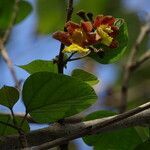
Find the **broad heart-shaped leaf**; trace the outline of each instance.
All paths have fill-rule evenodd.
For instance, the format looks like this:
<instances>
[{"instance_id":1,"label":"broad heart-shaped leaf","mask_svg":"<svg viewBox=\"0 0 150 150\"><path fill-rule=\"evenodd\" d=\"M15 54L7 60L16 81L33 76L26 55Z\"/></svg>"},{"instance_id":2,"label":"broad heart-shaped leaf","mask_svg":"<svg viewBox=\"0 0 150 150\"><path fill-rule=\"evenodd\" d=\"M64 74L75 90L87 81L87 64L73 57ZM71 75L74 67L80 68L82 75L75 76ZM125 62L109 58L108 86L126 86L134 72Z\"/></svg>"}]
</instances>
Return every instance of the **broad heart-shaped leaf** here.
<instances>
[{"instance_id":1,"label":"broad heart-shaped leaf","mask_svg":"<svg viewBox=\"0 0 150 150\"><path fill-rule=\"evenodd\" d=\"M94 150L133 150L138 144L142 142L142 141L138 134L134 128L127 128L125 129L120 129L118 130L105 133L98 134L84 137L83 139L85 143L91 146L94 146ZM97 118L101 118L114 115L116 113L105 111L98 111L93 113L88 116L87 116L86 120L97 119Z\"/></svg>"},{"instance_id":2,"label":"broad heart-shaped leaf","mask_svg":"<svg viewBox=\"0 0 150 150\"><path fill-rule=\"evenodd\" d=\"M8 26L11 20L11 18L13 11L15 0L0 0L0 19L1 17L0 22L0 30L1 34L5 32L4 31L8 28ZM19 23L21 21L31 12L32 8L30 4L27 1L21 0L18 3L18 9L19 7L17 14L16 22L14 23Z\"/></svg>"},{"instance_id":3,"label":"broad heart-shaped leaf","mask_svg":"<svg viewBox=\"0 0 150 150\"><path fill-rule=\"evenodd\" d=\"M104 54L103 56L99 56L97 53L93 52L89 55L89 56L95 60L100 63L105 64L113 63L119 60L124 54L127 47L128 39L128 34L126 22L125 23L123 19L120 19L120 23L119 20L117 24L116 24L119 28L119 33L116 39L119 43L119 46L117 48L111 49L113 48L108 48L107 46L99 45L97 47L98 49L101 48L104 50Z\"/></svg>"},{"instance_id":4,"label":"broad heart-shaped leaf","mask_svg":"<svg viewBox=\"0 0 150 150\"><path fill-rule=\"evenodd\" d=\"M5 125L1 123L1 121L6 123L11 124L13 125L13 121L11 116L9 115L4 115L0 114L0 136L10 135L14 134L18 134L17 130L11 127ZM22 127L22 129L26 132L28 132L30 130L29 127L28 123L29 122L25 121ZM18 123L18 125L21 123L22 119L18 117L15 118L17 123Z\"/></svg>"},{"instance_id":5,"label":"broad heart-shaped leaf","mask_svg":"<svg viewBox=\"0 0 150 150\"><path fill-rule=\"evenodd\" d=\"M94 85L98 83L99 82L98 78L94 75L81 69L77 69L73 70L73 71L71 75L73 75L71 76L77 78L89 84L90 85Z\"/></svg>"},{"instance_id":6,"label":"broad heart-shaped leaf","mask_svg":"<svg viewBox=\"0 0 150 150\"><path fill-rule=\"evenodd\" d=\"M21 68L25 70L30 74L37 73L35 72L40 72L44 71L57 73L58 72L57 65L52 62L53 61L43 60L35 60L26 65L18 66Z\"/></svg>"},{"instance_id":7,"label":"broad heart-shaped leaf","mask_svg":"<svg viewBox=\"0 0 150 150\"><path fill-rule=\"evenodd\" d=\"M19 98L19 92L16 88L8 86L3 86L0 90L0 104L5 106L11 109L18 100Z\"/></svg>"},{"instance_id":8,"label":"broad heart-shaped leaf","mask_svg":"<svg viewBox=\"0 0 150 150\"><path fill-rule=\"evenodd\" d=\"M36 121L45 123L48 122L52 122L69 116L73 115L82 111L86 108L90 106L96 101L97 97L95 93L95 92L91 86L84 82L75 78L65 75L58 74L47 72L40 72L33 74L28 78L27 79L24 84L22 94L24 103L26 107L27 111Z\"/></svg>"}]
</instances>

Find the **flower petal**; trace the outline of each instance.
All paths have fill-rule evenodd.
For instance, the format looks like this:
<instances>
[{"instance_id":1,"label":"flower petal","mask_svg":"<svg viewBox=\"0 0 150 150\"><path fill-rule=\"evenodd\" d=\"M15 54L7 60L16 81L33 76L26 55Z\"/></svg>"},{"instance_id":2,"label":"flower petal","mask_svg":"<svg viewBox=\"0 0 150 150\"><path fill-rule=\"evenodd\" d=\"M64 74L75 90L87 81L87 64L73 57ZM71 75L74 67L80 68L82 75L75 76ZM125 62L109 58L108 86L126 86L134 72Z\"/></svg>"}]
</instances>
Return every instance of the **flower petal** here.
<instances>
[{"instance_id":1,"label":"flower petal","mask_svg":"<svg viewBox=\"0 0 150 150\"><path fill-rule=\"evenodd\" d=\"M103 21L102 19L102 24L106 24L107 25L112 26L116 20L113 16L104 16Z\"/></svg>"},{"instance_id":2,"label":"flower petal","mask_svg":"<svg viewBox=\"0 0 150 150\"><path fill-rule=\"evenodd\" d=\"M102 23L102 21L104 17L103 15L98 15L95 19L93 25L94 29L95 28L99 27Z\"/></svg>"},{"instance_id":3,"label":"flower petal","mask_svg":"<svg viewBox=\"0 0 150 150\"><path fill-rule=\"evenodd\" d=\"M81 22L81 28L86 32L91 32L93 28L91 22L87 21L83 22Z\"/></svg>"},{"instance_id":4,"label":"flower petal","mask_svg":"<svg viewBox=\"0 0 150 150\"><path fill-rule=\"evenodd\" d=\"M86 53L90 50L86 48L84 48L78 45L73 43L74 44L72 44L64 49L63 52L72 53L73 52Z\"/></svg>"},{"instance_id":5,"label":"flower petal","mask_svg":"<svg viewBox=\"0 0 150 150\"><path fill-rule=\"evenodd\" d=\"M80 28L80 25L75 23L71 21L70 21L65 24L67 25L65 25L67 30L69 34L72 34L75 30Z\"/></svg>"},{"instance_id":6,"label":"flower petal","mask_svg":"<svg viewBox=\"0 0 150 150\"><path fill-rule=\"evenodd\" d=\"M115 40L114 39L109 47L112 48L117 48L119 45L118 41Z\"/></svg>"},{"instance_id":7,"label":"flower petal","mask_svg":"<svg viewBox=\"0 0 150 150\"><path fill-rule=\"evenodd\" d=\"M87 33L86 36L88 43L87 41L87 46L90 45L92 45L98 43L101 38L98 34L95 33L97 32L89 32L91 33Z\"/></svg>"},{"instance_id":8,"label":"flower petal","mask_svg":"<svg viewBox=\"0 0 150 150\"><path fill-rule=\"evenodd\" d=\"M108 16L98 15L95 19L93 25L94 28L96 28L103 24L105 25L109 25L109 26L113 25L116 20L113 16Z\"/></svg>"},{"instance_id":9,"label":"flower petal","mask_svg":"<svg viewBox=\"0 0 150 150\"><path fill-rule=\"evenodd\" d=\"M71 44L70 40L69 39L69 34L66 32L59 31L52 34L54 35L51 36L54 36L52 37L58 40L64 44L64 45L68 45L67 46Z\"/></svg>"},{"instance_id":10,"label":"flower petal","mask_svg":"<svg viewBox=\"0 0 150 150\"><path fill-rule=\"evenodd\" d=\"M112 42L113 38L110 36L109 35L106 31L103 31L105 30L101 28L101 25L98 29L97 27L97 32L101 38L101 43L107 46L110 46Z\"/></svg>"},{"instance_id":11,"label":"flower petal","mask_svg":"<svg viewBox=\"0 0 150 150\"><path fill-rule=\"evenodd\" d=\"M118 35L119 28L116 26L111 26L111 30L114 31L108 34L112 37L116 37L117 33Z\"/></svg>"}]
</instances>

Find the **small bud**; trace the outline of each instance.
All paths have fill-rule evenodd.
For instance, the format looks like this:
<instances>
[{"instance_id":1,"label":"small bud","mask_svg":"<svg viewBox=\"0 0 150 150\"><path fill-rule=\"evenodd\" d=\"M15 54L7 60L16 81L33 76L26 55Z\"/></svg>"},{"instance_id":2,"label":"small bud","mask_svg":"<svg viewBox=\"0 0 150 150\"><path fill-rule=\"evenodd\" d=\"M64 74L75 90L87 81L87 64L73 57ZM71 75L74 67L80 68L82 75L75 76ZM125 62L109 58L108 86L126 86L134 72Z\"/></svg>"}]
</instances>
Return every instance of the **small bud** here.
<instances>
[{"instance_id":1,"label":"small bud","mask_svg":"<svg viewBox=\"0 0 150 150\"><path fill-rule=\"evenodd\" d=\"M88 21L88 17L87 19L86 14L85 12L81 10L82 11L80 11L76 13L82 20L87 21Z\"/></svg>"},{"instance_id":2,"label":"small bud","mask_svg":"<svg viewBox=\"0 0 150 150\"><path fill-rule=\"evenodd\" d=\"M89 12L88 14L87 12L87 16L90 21L93 22L93 13Z\"/></svg>"}]
</instances>

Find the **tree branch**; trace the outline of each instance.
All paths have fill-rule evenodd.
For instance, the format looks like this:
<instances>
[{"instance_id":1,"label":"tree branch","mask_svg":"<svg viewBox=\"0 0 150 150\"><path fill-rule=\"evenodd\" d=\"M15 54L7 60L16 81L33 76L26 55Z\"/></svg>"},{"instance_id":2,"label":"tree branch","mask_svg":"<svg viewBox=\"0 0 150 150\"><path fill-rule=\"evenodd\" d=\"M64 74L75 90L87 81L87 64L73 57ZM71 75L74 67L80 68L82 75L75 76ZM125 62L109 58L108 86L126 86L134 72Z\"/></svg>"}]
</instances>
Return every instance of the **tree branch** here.
<instances>
[{"instance_id":1,"label":"tree branch","mask_svg":"<svg viewBox=\"0 0 150 150\"><path fill-rule=\"evenodd\" d=\"M144 53L136 62L132 64L131 69L133 72L135 70L146 61L150 59L150 50L146 50L148 51Z\"/></svg>"},{"instance_id":2,"label":"tree branch","mask_svg":"<svg viewBox=\"0 0 150 150\"><path fill-rule=\"evenodd\" d=\"M68 63L69 62L82 59L88 56L90 52L90 51L84 55L80 57L74 58L70 59L72 58L68 59Z\"/></svg>"},{"instance_id":3,"label":"tree branch","mask_svg":"<svg viewBox=\"0 0 150 150\"><path fill-rule=\"evenodd\" d=\"M133 65L136 63L136 55L138 51L138 49L141 43L146 35L150 30L150 24L149 22L147 23L141 27L141 30L138 37L137 38L134 45L133 46L131 50L131 52L129 56L129 58L126 65L125 66L124 74L123 79L123 81L121 89L121 104L119 112L122 113L126 110L127 101L128 91L128 86L130 78L131 72L133 71L132 66ZM139 62L137 63L135 68L139 67L141 63L142 64L145 59L145 58L143 59L143 57L141 62L141 59L139 64ZM146 59L148 59L147 57Z\"/></svg>"},{"instance_id":4,"label":"tree branch","mask_svg":"<svg viewBox=\"0 0 150 150\"><path fill-rule=\"evenodd\" d=\"M12 14L9 25L8 24L7 30L6 30L2 39L3 44L5 44L5 43L7 40L9 36L13 26L16 19L18 10L18 6L19 0L15 0L14 6L13 9Z\"/></svg>"},{"instance_id":5,"label":"tree branch","mask_svg":"<svg viewBox=\"0 0 150 150\"><path fill-rule=\"evenodd\" d=\"M63 74L64 62L64 61L63 58L64 60L64 56L63 52L62 52L65 47L66 46L62 43L61 42L60 49L60 50L58 58L58 72ZM67 14L66 18L66 22L70 21L72 16L73 10L73 0L68 0ZM66 31L66 27L64 27L64 31Z\"/></svg>"},{"instance_id":6,"label":"tree branch","mask_svg":"<svg viewBox=\"0 0 150 150\"><path fill-rule=\"evenodd\" d=\"M91 134L95 134L99 132L102 129L107 127L108 126L112 125L112 124L120 122L120 121L138 113L150 108L150 102L149 102L134 109L119 115L104 121L99 124L92 125L88 127L83 130L83 129L79 132L75 134L70 135L65 137L59 138L53 141L45 143L39 146L38 147L39 150L48 149L46 148L51 148L64 143L71 140L81 137Z\"/></svg>"},{"instance_id":7,"label":"tree branch","mask_svg":"<svg viewBox=\"0 0 150 150\"><path fill-rule=\"evenodd\" d=\"M138 107L125 113L121 114L111 117L82 122L79 123L65 124L65 126L61 126L61 125L57 123L50 126L50 127L37 130L26 134L27 139L28 143L28 146L32 147L35 146L51 141L50 146L54 147L54 146L65 143L65 142L73 139L78 138L84 135L95 134L98 132L100 133L112 131L123 128L137 126L142 126L149 125L150 123L150 102ZM12 149L12 147L20 148L20 145L18 141L19 138L17 134L12 136L2 137L0 139L0 150L3 146L3 148Z\"/></svg>"},{"instance_id":8,"label":"tree branch","mask_svg":"<svg viewBox=\"0 0 150 150\"><path fill-rule=\"evenodd\" d=\"M32 117L28 114L26 117L26 120L30 123L36 123L38 122L34 121ZM25 113L14 113L14 116L17 117L22 118L23 119L25 115ZM6 116L10 116L12 115L8 112L0 112L0 115Z\"/></svg>"},{"instance_id":9,"label":"tree branch","mask_svg":"<svg viewBox=\"0 0 150 150\"><path fill-rule=\"evenodd\" d=\"M17 14L18 10L18 6L19 0L15 0L14 6L13 9L11 18L8 26L2 38L1 40L0 38L0 50L1 54L9 69L13 79L15 83L15 85L18 89L20 88L20 84L18 79L17 78L16 72L15 71L13 67L13 64L10 58L4 45L7 40L9 36L13 26L16 19Z\"/></svg>"},{"instance_id":10,"label":"tree branch","mask_svg":"<svg viewBox=\"0 0 150 150\"><path fill-rule=\"evenodd\" d=\"M15 71L13 67L13 64L9 56L5 47L4 46L2 41L0 39L0 50L1 54L9 69L13 79L15 83L15 85L19 90L20 88L20 84Z\"/></svg>"}]
</instances>

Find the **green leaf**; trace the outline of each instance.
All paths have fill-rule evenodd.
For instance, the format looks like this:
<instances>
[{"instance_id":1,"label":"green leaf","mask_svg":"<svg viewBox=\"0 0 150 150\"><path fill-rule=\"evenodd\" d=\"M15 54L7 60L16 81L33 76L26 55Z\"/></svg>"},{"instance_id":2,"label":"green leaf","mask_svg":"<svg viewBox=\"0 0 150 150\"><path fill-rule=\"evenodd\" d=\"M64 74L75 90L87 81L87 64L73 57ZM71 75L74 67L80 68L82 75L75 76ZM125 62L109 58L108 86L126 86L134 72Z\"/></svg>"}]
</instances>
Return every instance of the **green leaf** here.
<instances>
[{"instance_id":1,"label":"green leaf","mask_svg":"<svg viewBox=\"0 0 150 150\"><path fill-rule=\"evenodd\" d=\"M116 115L116 113L114 112L102 110L101 111L97 111L92 113L87 116L86 117L85 119L86 121L94 119L102 118Z\"/></svg>"},{"instance_id":2,"label":"green leaf","mask_svg":"<svg viewBox=\"0 0 150 150\"><path fill-rule=\"evenodd\" d=\"M134 128L125 128L127 129L122 129L105 133L98 134L84 137L83 139L87 145L94 146L94 150L133 150L140 142L141 144L141 139L138 134ZM95 112L86 117L86 121L88 118L88 120L106 117L111 116L115 114L114 112L102 111L97 111L99 112Z\"/></svg>"},{"instance_id":3,"label":"green leaf","mask_svg":"<svg viewBox=\"0 0 150 150\"><path fill-rule=\"evenodd\" d=\"M32 11L32 7L30 3L26 1L22 0L19 2L18 8L19 6L19 10L17 14L16 23L18 23L25 19L31 12Z\"/></svg>"},{"instance_id":4,"label":"green leaf","mask_svg":"<svg viewBox=\"0 0 150 150\"><path fill-rule=\"evenodd\" d=\"M64 26L66 15L65 11L66 9L66 5L65 1L59 0L49 1L51 0L38 0L37 3L37 9L38 21L38 25L37 29L38 27L37 31L43 34L48 34L54 32L59 29L60 30L62 30Z\"/></svg>"},{"instance_id":5,"label":"green leaf","mask_svg":"<svg viewBox=\"0 0 150 150\"><path fill-rule=\"evenodd\" d=\"M144 142L139 144L134 150L149 150L150 148L150 139L149 139Z\"/></svg>"},{"instance_id":6,"label":"green leaf","mask_svg":"<svg viewBox=\"0 0 150 150\"><path fill-rule=\"evenodd\" d=\"M119 31L119 33L116 39L119 43L119 47L113 49L106 47L108 46L98 45L97 49L102 48L104 51L104 56L100 57L97 53L93 52L89 56L95 60L100 63L105 64L113 63L117 61L122 58L125 53L127 47L128 39L128 34L126 22L125 23L123 19L119 19L123 21L121 23L121 21L119 22L118 20L117 25L120 26Z\"/></svg>"},{"instance_id":7,"label":"green leaf","mask_svg":"<svg viewBox=\"0 0 150 150\"><path fill-rule=\"evenodd\" d=\"M139 127L135 127L135 128L137 132L141 138L143 142L145 141L150 137L149 132L149 127L143 127L137 126Z\"/></svg>"},{"instance_id":8,"label":"green leaf","mask_svg":"<svg viewBox=\"0 0 150 150\"><path fill-rule=\"evenodd\" d=\"M35 72L40 72L44 71L57 73L58 72L57 65L52 62L53 61L41 60L35 60L30 63L26 65L18 66L21 68L25 70L30 74L37 73Z\"/></svg>"},{"instance_id":9,"label":"green leaf","mask_svg":"<svg viewBox=\"0 0 150 150\"><path fill-rule=\"evenodd\" d=\"M30 114L36 121L43 122L52 122L69 116L73 115L82 111L90 106L96 101L97 97L93 88L86 83L77 79L71 77L66 75L57 74L48 72L37 72L39 73L32 74L25 82L23 86L23 90L22 94L23 96L23 100L27 110Z\"/></svg>"},{"instance_id":10,"label":"green leaf","mask_svg":"<svg viewBox=\"0 0 150 150\"><path fill-rule=\"evenodd\" d=\"M81 69L75 69L74 71L73 69L72 76L73 77L77 78L89 84L90 85L94 85L98 83L99 82L98 78L94 75Z\"/></svg>"},{"instance_id":11,"label":"green leaf","mask_svg":"<svg viewBox=\"0 0 150 150\"><path fill-rule=\"evenodd\" d=\"M16 88L8 86L3 86L0 90L0 104L5 106L11 109L18 100L19 98L19 92Z\"/></svg>"},{"instance_id":12,"label":"green leaf","mask_svg":"<svg viewBox=\"0 0 150 150\"><path fill-rule=\"evenodd\" d=\"M105 10L106 12L106 7L108 7L108 2L109 4L110 0L94 0L94 2L90 0L85 0L87 1L82 0L78 0L80 1L77 1L74 10L75 8L75 12L80 10L84 10L86 12L91 12L95 15L104 13Z\"/></svg>"},{"instance_id":13,"label":"green leaf","mask_svg":"<svg viewBox=\"0 0 150 150\"><path fill-rule=\"evenodd\" d=\"M13 126L13 121L11 116L9 115L5 116L7 115L1 115L0 113L0 136L10 135L14 134L18 134L17 130L11 127L5 125L1 123L1 121L7 123L8 124L12 124ZM27 121L25 121L22 127L22 129L26 132L30 131L29 130L29 126ZM17 117L15 118L17 123L20 124L22 120L21 118Z\"/></svg>"},{"instance_id":14,"label":"green leaf","mask_svg":"<svg viewBox=\"0 0 150 150\"><path fill-rule=\"evenodd\" d=\"M15 0L1 0L0 3L0 19L1 17L0 22L0 30L2 33L6 30L10 23L14 7ZM19 8L17 13L16 22L14 23L19 23L21 21L31 12L32 8L32 7L27 1L21 0L18 3L18 8Z\"/></svg>"}]
</instances>

